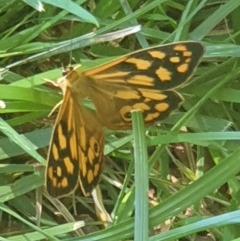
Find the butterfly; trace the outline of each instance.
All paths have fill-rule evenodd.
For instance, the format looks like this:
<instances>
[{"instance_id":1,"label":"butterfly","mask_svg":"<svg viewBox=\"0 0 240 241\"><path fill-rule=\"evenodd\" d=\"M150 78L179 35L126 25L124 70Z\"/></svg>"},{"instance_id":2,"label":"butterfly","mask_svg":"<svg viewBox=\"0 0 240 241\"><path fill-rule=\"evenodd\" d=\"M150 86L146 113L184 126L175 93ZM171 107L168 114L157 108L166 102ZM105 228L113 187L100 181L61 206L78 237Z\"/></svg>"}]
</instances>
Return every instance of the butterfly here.
<instances>
[{"instance_id":1,"label":"butterfly","mask_svg":"<svg viewBox=\"0 0 240 241\"><path fill-rule=\"evenodd\" d=\"M103 155L104 145L104 135L102 125L113 130L122 130L131 128L131 111L137 109L142 111L145 124L149 125L166 118L171 112L179 107L183 103L183 98L175 89L181 86L189 80L194 73L205 51L204 46L198 42L190 41L188 42L179 42L150 48L134 52L107 63L82 72L75 68L68 69L65 76L59 78L57 82L63 93L63 100L60 107L53 130L48 154L48 158L45 177L45 184L47 192L53 197L58 198L72 194L80 184L84 195L89 195L98 183L102 171L104 159ZM79 103L88 97L94 104L96 111L96 116Z\"/></svg>"}]
</instances>

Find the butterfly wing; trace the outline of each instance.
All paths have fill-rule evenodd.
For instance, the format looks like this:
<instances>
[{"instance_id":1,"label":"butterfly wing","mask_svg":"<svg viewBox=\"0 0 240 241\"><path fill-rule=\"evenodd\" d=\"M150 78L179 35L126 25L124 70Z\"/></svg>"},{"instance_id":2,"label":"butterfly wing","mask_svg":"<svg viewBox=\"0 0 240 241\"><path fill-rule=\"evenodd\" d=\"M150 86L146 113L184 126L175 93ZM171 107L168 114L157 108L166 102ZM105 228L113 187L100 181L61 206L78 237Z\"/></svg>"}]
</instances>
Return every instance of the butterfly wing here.
<instances>
[{"instance_id":1,"label":"butterfly wing","mask_svg":"<svg viewBox=\"0 0 240 241\"><path fill-rule=\"evenodd\" d=\"M76 131L78 134L78 144L80 156L79 159L80 186L85 196L90 194L97 184L98 184L100 176L101 175L104 162L104 153L103 155L104 147L104 135L102 127L92 114L87 110L85 108L81 107L79 112L79 116L81 113L81 118L82 124L81 122L80 131L77 128Z\"/></svg>"},{"instance_id":2,"label":"butterfly wing","mask_svg":"<svg viewBox=\"0 0 240 241\"><path fill-rule=\"evenodd\" d=\"M180 42L172 44L161 46L139 51L125 56L111 62L83 72L82 74L85 79L86 84L89 93L87 94L93 101L98 113L99 119L104 125L111 129L125 129L131 127L131 118L130 111L136 109L142 110L145 123L150 124L165 118L175 109L179 107L183 100L182 96L173 90L189 80L195 71L197 66L201 59L204 52L204 46L198 42Z\"/></svg>"},{"instance_id":3,"label":"butterfly wing","mask_svg":"<svg viewBox=\"0 0 240 241\"><path fill-rule=\"evenodd\" d=\"M157 89L162 91L175 89L190 79L192 75L195 71L205 51L204 46L198 42L181 42L150 48L135 52L117 59L101 66L99 66L83 72L83 75L98 82L98 81L102 81L106 83L115 84L126 85L134 87Z\"/></svg>"},{"instance_id":4,"label":"butterfly wing","mask_svg":"<svg viewBox=\"0 0 240 241\"><path fill-rule=\"evenodd\" d=\"M90 93L89 96L93 101L96 108L99 121L105 126L109 128L114 130L127 129L131 128L132 123L131 118L131 110L142 110L144 122L148 125L164 119L174 110L178 108L183 101L182 96L178 93L174 91L161 91L153 89L141 89L136 87L126 88L124 86L114 85L114 90L105 91L110 88L105 84L99 86L94 86L95 90Z\"/></svg>"},{"instance_id":5,"label":"butterfly wing","mask_svg":"<svg viewBox=\"0 0 240 241\"><path fill-rule=\"evenodd\" d=\"M89 194L96 185L97 185L102 167L103 161L103 153L104 141L101 127L90 113L89 113L79 105L77 99L68 87L65 92L63 101L59 111L53 131L49 149L47 166L46 169L46 188L48 193L53 197L59 198L60 197L66 196L74 192L77 187L79 181L83 192L85 195Z\"/></svg>"}]
</instances>

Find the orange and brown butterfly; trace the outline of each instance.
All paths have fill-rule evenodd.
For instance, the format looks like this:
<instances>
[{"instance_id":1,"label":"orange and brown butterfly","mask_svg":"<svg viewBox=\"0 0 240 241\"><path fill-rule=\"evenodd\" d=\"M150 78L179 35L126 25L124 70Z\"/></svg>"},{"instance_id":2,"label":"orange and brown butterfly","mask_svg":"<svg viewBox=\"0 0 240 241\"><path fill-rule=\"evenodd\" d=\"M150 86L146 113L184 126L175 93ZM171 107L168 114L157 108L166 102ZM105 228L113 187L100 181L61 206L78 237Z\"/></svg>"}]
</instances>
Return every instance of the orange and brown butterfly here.
<instances>
[{"instance_id":1,"label":"orange and brown butterfly","mask_svg":"<svg viewBox=\"0 0 240 241\"><path fill-rule=\"evenodd\" d=\"M195 71L205 51L202 43L190 41L191 42L181 42L149 48L126 55L110 62L82 72L75 69L69 69L64 77L58 79L58 83L63 92L63 100L61 104L54 128L49 149L48 160L46 171L46 188L48 193L53 197L62 197L73 193L79 185L85 195L89 195L98 183L103 166L104 135L102 126L112 129L117 130L127 129L131 128L131 110L138 109L142 110L145 124L151 124L164 119L174 110L178 108L183 101L182 96L174 90L179 87L189 80ZM92 100L96 109L96 117L79 103L87 97Z\"/></svg>"}]
</instances>

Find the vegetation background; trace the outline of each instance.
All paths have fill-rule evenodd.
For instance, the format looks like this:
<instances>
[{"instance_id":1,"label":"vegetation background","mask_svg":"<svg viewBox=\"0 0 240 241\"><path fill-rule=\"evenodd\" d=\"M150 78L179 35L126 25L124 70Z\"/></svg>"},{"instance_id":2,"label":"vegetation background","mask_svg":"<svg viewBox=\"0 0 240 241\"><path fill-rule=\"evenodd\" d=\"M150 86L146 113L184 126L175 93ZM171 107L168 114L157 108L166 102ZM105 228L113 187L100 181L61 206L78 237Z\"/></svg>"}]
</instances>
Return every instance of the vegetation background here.
<instances>
[{"instance_id":1,"label":"vegetation background","mask_svg":"<svg viewBox=\"0 0 240 241\"><path fill-rule=\"evenodd\" d=\"M240 49L240 14L240 1L232 0L145 0L78 0L74 1L66 0L24 1L14 0L4 1L0 0L0 62L1 66L0 99L0 208L1 212L0 229L1 240L40 240L46 238L50 240L57 240L56 236L62 240L125 240L129 239L142 240L171 240L240 240L239 224L240 220L239 202L240 198L239 172L240 168L240 80L240 67L239 63ZM49 119L48 114L61 98L60 92L44 82L43 78L55 80L61 75L60 66L80 62L85 69L109 61L109 57L118 56L151 46L185 40L202 41L206 48L206 53L195 75L187 86L179 90L185 97L185 104L159 126L148 128L146 143L148 151L149 174L141 178L143 184L149 182L149 200L141 205L142 197L135 198L135 187L133 171L132 140L136 138L131 131L119 132L106 131L106 139L105 154L110 156L106 162L100 185L103 193L103 203L114 219L107 229L99 230L91 197L82 197L78 192L75 197L76 201L77 213L84 216L62 216L50 202L46 196L41 196L44 179L44 169L54 116ZM141 32L110 42L99 43L98 35L125 29L140 24L142 27ZM133 205L138 205L150 209L138 220L133 220L138 214ZM61 200L67 209L73 214L72 197ZM76 227L84 226L83 220L91 222L78 234L83 237L74 237ZM137 232L141 234L139 239L135 239ZM95 30L97 35L90 34ZM180 126L185 127L179 131Z\"/></svg>"}]
</instances>

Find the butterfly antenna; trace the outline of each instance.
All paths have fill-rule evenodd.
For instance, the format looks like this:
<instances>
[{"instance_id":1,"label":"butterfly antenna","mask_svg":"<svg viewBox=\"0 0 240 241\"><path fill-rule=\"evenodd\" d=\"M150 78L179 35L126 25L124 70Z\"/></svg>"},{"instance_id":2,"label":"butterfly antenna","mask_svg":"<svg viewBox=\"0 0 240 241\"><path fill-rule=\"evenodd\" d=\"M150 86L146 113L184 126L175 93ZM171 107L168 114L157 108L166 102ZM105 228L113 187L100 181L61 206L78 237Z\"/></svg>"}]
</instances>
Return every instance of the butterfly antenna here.
<instances>
[{"instance_id":1,"label":"butterfly antenna","mask_svg":"<svg viewBox=\"0 0 240 241\"><path fill-rule=\"evenodd\" d=\"M71 70L73 69L71 61L72 61L72 49L71 49L69 57L69 62L66 67L63 63L62 66L62 76L66 76L70 69ZM70 36L70 43L72 46L72 35L73 31L72 33L73 27L73 20L71 20Z\"/></svg>"},{"instance_id":2,"label":"butterfly antenna","mask_svg":"<svg viewBox=\"0 0 240 241\"><path fill-rule=\"evenodd\" d=\"M71 29L70 33L71 39L71 47L73 44L73 20L71 20ZM70 52L70 57L68 66L71 66L72 65L71 60L72 62L72 52L73 54L72 48Z\"/></svg>"}]
</instances>

